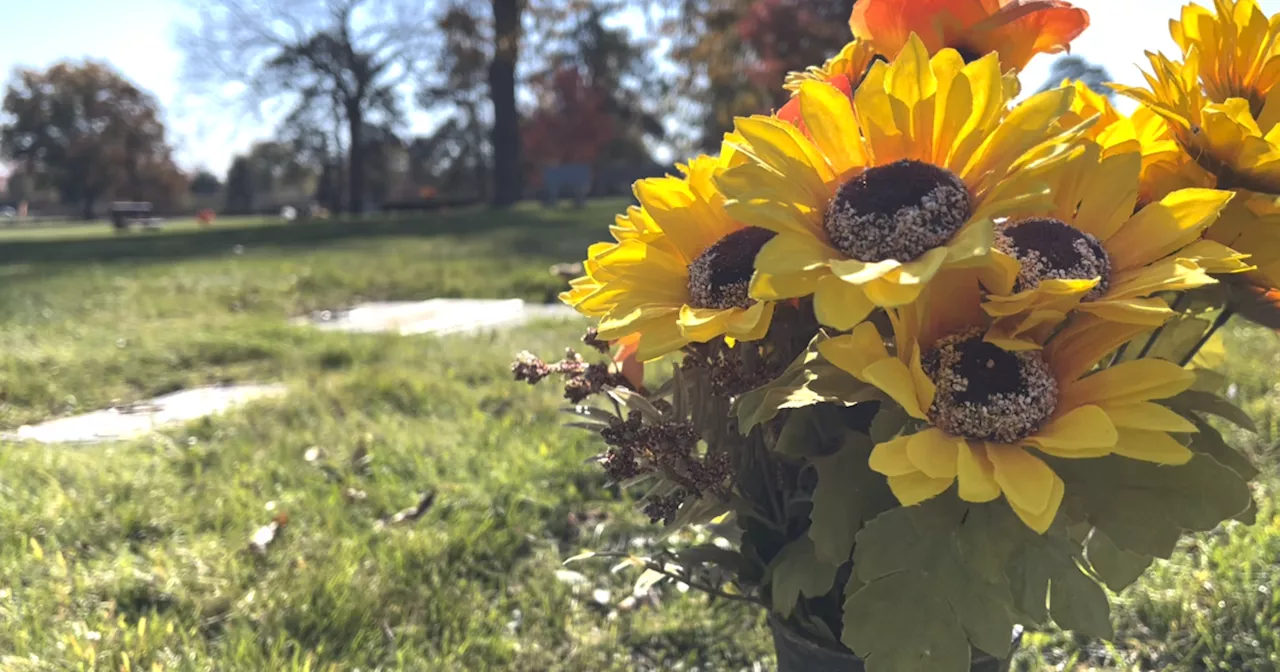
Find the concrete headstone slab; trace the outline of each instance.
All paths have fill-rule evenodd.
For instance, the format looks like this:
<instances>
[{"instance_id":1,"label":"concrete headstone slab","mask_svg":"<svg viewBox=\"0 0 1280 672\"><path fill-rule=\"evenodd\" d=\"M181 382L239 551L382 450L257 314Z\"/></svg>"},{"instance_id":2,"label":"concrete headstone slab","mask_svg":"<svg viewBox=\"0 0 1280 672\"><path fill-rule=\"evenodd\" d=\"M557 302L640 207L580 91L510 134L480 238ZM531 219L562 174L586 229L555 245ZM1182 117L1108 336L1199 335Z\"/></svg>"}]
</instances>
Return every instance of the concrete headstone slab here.
<instances>
[{"instance_id":1,"label":"concrete headstone slab","mask_svg":"<svg viewBox=\"0 0 1280 672\"><path fill-rule=\"evenodd\" d=\"M224 412L258 399L283 395L286 390L284 385L242 385L236 386L205 387L171 393L125 407L102 410L86 414L53 420L36 425L23 426L15 432L3 435L3 439L47 443L94 443L129 440L141 437L161 428Z\"/></svg>"},{"instance_id":2,"label":"concrete headstone slab","mask_svg":"<svg viewBox=\"0 0 1280 672\"><path fill-rule=\"evenodd\" d=\"M433 299L419 302L375 302L360 304L346 311L323 311L297 321L323 330L362 333L434 334L439 335L474 332L483 330L517 326L535 319L572 319L578 314L567 306L527 304L520 299L500 300L468 299Z\"/></svg>"}]
</instances>

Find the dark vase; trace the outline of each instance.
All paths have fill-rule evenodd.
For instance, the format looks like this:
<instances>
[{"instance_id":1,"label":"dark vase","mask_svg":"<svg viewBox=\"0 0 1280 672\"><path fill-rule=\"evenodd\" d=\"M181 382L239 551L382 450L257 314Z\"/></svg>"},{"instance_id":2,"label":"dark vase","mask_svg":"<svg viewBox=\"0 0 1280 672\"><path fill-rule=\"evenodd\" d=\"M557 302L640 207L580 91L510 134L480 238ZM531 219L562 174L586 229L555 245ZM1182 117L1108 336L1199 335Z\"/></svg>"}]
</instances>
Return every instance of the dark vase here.
<instances>
[{"instance_id":1,"label":"dark vase","mask_svg":"<svg viewBox=\"0 0 1280 672\"><path fill-rule=\"evenodd\" d=\"M812 640L789 628L771 613L769 621L775 645L778 672L864 672L865 668L862 659L847 651L832 648ZM1011 661L998 659L975 649L972 656L970 672L1009 672ZM1020 639L1019 631L1013 641Z\"/></svg>"}]
</instances>

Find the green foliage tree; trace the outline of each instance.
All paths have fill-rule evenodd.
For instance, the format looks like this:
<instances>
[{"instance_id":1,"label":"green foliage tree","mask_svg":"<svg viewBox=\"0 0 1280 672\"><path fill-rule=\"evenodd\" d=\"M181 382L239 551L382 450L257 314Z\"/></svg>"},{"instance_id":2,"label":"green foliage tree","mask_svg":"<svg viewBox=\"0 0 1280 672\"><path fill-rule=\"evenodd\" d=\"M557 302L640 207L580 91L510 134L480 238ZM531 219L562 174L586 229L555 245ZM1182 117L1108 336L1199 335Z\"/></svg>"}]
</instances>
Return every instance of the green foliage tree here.
<instances>
[{"instance_id":1,"label":"green foliage tree","mask_svg":"<svg viewBox=\"0 0 1280 672\"><path fill-rule=\"evenodd\" d=\"M657 101L665 99L669 87L651 56L652 41L636 38L630 29L612 21L629 6L617 0L591 0L584 2L569 2L554 13L548 6L540 13L548 27L539 31L543 36L540 51L547 61L546 69L536 74L531 83L540 98L539 112L563 104L568 70L575 71L590 101L581 112L588 116L597 111L608 119L609 137L596 154L597 163L651 161L645 141L660 141L665 134Z\"/></svg>"},{"instance_id":2,"label":"green foliage tree","mask_svg":"<svg viewBox=\"0 0 1280 672\"><path fill-rule=\"evenodd\" d=\"M1104 66L1092 63L1082 56L1071 54L1060 57L1052 63L1049 77L1039 90L1044 91L1058 87L1065 81L1079 81L1083 83L1095 92L1113 99L1115 94L1106 84L1112 81L1110 74Z\"/></svg>"},{"instance_id":3,"label":"green foliage tree","mask_svg":"<svg viewBox=\"0 0 1280 672\"><path fill-rule=\"evenodd\" d=\"M228 173L226 188L226 203L225 208L228 214L250 214L254 211L255 190L253 171L249 159L243 156L239 156L234 159Z\"/></svg>"},{"instance_id":4,"label":"green foliage tree","mask_svg":"<svg viewBox=\"0 0 1280 672\"><path fill-rule=\"evenodd\" d=\"M222 184L218 177L212 173L206 170L200 170L192 179L190 185L190 190L192 194L208 196L217 194L222 188Z\"/></svg>"},{"instance_id":5,"label":"green foliage tree","mask_svg":"<svg viewBox=\"0 0 1280 672\"><path fill-rule=\"evenodd\" d=\"M670 56L680 69L678 112L695 131L691 144L708 150L717 147L724 132L730 129L735 116L769 112L786 101L782 85L786 73L822 63L852 39L847 23L855 0L664 0L658 5L665 11L662 32L671 42Z\"/></svg>"},{"instance_id":6,"label":"green foliage tree","mask_svg":"<svg viewBox=\"0 0 1280 672\"><path fill-rule=\"evenodd\" d=\"M111 197L154 201L160 209L174 207L186 187L186 180L173 162L157 102L106 64L88 61L81 63L59 63L45 71L19 70L7 87L2 108L9 120L0 130L0 153L21 163L26 174L38 183L47 183L56 189L64 203L79 204L83 218L92 218L95 204L100 198Z\"/></svg>"}]
</instances>

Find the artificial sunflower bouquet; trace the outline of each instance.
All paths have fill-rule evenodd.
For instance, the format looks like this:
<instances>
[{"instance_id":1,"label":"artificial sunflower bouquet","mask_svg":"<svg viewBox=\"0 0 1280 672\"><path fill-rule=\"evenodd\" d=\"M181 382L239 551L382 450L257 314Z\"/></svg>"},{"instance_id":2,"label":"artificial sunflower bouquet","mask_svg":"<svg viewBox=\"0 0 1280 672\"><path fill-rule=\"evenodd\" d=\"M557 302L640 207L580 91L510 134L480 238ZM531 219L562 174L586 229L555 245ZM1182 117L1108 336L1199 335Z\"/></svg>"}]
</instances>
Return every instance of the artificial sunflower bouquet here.
<instances>
[{"instance_id":1,"label":"artificial sunflower bouquet","mask_svg":"<svg viewBox=\"0 0 1280 672\"><path fill-rule=\"evenodd\" d=\"M1280 20L1266 17L1253 0L1218 0L1212 9L1189 5L1172 27L1183 60L1151 55L1150 88L1121 90L1142 104L1131 116L1119 113L1105 97L1072 83L1019 100L1018 70L1036 53L1062 51L1088 24L1088 14L1059 0L941 2L907 8L906 0L859 0L850 19L854 41L828 61L787 78L792 100L772 115L739 118L716 156L699 156L678 167L680 174L636 183L637 202L611 228L613 242L595 244L563 300L597 321L585 340L627 365L587 364L577 353L551 365L523 352L512 369L528 383L562 373L575 424L600 434L606 447L597 460L614 483L641 489L644 512L670 529L713 522L732 531L733 547L692 547L641 560L641 565L768 606L781 670L1003 670L1022 630L1050 624L1102 639L1112 634L1107 593L1132 584L1156 558L1167 558L1182 535L1254 515L1249 482L1258 472L1215 429L1222 420L1247 426L1250 419L1216 394L1223 380L1197 366L1199 353L1234 314L1276 327L1271 305L1280 267Z\"/></svg>"}]
</instances>

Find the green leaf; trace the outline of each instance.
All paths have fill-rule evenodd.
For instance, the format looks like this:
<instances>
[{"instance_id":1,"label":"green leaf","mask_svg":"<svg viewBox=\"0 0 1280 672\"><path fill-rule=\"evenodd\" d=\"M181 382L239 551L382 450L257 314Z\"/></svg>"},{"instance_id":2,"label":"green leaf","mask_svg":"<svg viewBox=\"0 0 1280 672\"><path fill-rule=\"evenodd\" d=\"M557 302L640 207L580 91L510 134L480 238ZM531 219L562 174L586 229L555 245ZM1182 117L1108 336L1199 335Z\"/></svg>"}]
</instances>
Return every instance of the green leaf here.
<instances>
[{"instance_id":1,"label":"green leaf","mask_svg":"<svg viewBox=\"0 0 1280 672\"><path fill-rule=\"evenodd\" d=\"M769 577L773 610L785 617L792 613L801 595L810 598L821 597L832 589L838 567L822 561L817 558L812 540L807 537L802 537L784 547L769 567Z\"/></svg>"},{"instance_id":2,"label":"green leaf","mask_svg":"<svg viewBox=\"0 0 1280 672\"><path fill-rule=\"evenodd\" d=\"M1051 575L1049 600L1052 617L1058 626L1090 637L1110 639L1114 634L1110 618L1110 609L1107 597L1101 586L1074 566L1067 567L1059 563L1054 566L1056 570Z\"/></svg>"},{"instance_id":3,"label":"green leaf","mask_svg":"<svg viewBox=\"0 0 1280 672\"><path fill-rule=\"evenodd\" d=\"M1219 463L1233 470L1243 479L1250 480L1258 476L1259 471L1248 457L1228 445L1219 432L1206 422L1192 414L1191 419L1200 431L1191 436L1189 448L1195 452L1210 456Z\"/></svg>"},{"instance_id":4,"label":"green leaf","mask_svg":"<svg viewBox=\"0 0 1280 672\"><path fill-rule=\"evenodd\" d=\"M1183 356L1192 349L1204 334L1210 325L1209 321L1193 317L1179 316L1172 319L1159 330L1146 337L1140 337L1131 342L1124 352L1123 359L1127 361L1137 359L1140 354L1146 358L1156 358L1179 363ZM1141 354L1154 337L1155 342L1146 353Z\"/></svg>"},{"instance_id":5,"label":"green leaf","mask_svg":"<svg viewBox=\"0 0 1280 672\"><path fill-rule=\"evenodd\" d=\"M866 521L893 505L893 499L885 478L870 469L868 461L872 445L868 436L847 431L843 447L833 455L813 459L818 479L812 498L811 525L807 534L814 542L816 554L819 560L839 566L850 559L856 535Z\"/></svg>"},{"instance_id":6,"label":"green leaf","mask_svg":"<svg viewBox=\"0 0 1280 672\"><path fill-rule=\"evenodd\" d=\"M1047 623L1049 615L1059 627L1094 637L1109 638L1113 635L1109 615L1109 605L1103 589L1079 567L1080 547L1068 538L1062 525L1055 525L1044 535L1038 535L1025 528L1019 532L1019 553L1009 562L1008 572L1019 612L1039 624ZM1046 593L1049 603L1046 607Z\"/></svg>"},{"instance_id":7,"label":"green leaf","mask_svg":"<svg viewBox=\"0 0 1280 672\"><path fill-rule=\"evenodd\" d=\"M1141 554L1168 558L1183 531L1209 531L1221 522L1245 511L1250 506L1251 496L1245 480L1237 473L1207 455L1196 455L1187 464L1179 466L1158 465L1116 456L1082 460L1045 459L1063 479L1071 505L1084 513L1090 523L1102 530L1118 547Z\"/></svg>"},{"instance_id":8,"label":"green leaf","mask_svg":"<svg viewBox=\"0 0 1280 672\"><path fill-rule=\"evenodd\" d=\"M870 583L848 597L844 606L844 626L841 641L863 657L868 672L968 672L970 664L971 649L964 630L944 598L916 579L912 573L904 573L890 575Z\"/></svg>"},{"instance_id":9,"label":"green leaf","mask_svg":"<svg viewBox=\"0 0 1280 672\"><path fill-rule=\"evenodd\" d=\"M1011 563L1007 571L1016 610L1037 625L1043 626L1049 623L1049 613L1046 597L1048 587L1050 582L1051 568L1048 564L1036 561L1035 556L1029 557L1017 556Z\"/></svg>"},{"instance_id":10,"label":"green leaf","mask_svg":"<svg viewBox=\"0 0 1280 672\"><path fill-rule=\"evenodd\" d=\"M1151 564L1153 560L1152 556L1139 554L1119 548L1102 530L1095 529L1089 539L1087 547L1087 558L1090 565L1111 591L1118 592L1136 581Z\"/></svg>"},{"instance_id":11,"label":"green leaf","mask_svg":"<svg viewBox=\"0 0 1280 672\"><path fill-rule=\"evenodd\" d=\"M788 417L772 447L775 452L796 459L809 458L833 453L839 450L843 443L848 430L840 413L845 407L832 404L820 404L793 411Z\"/></svg>"},{"instance_id":12,"label":"green leaf","mask_svg":"<svg viewBox=\"0 0 1280 672\"><path fill-rule=\"evenodd\" d=\"M756 426L773 419L780 411L827 403L849 406L881 398L881 393L874 387L858 380L821 357L816 348L825 337L819 334L810 345L779 377L767 384L743 394L736 402L734 411L738 419L739 429L744 435Z\"/></svg>"},{"instance_id":13,"label":"green leaf","mask_svg":"<svg viewBox=\"0 0 1280 672\"><path fill-rule=\"evenodd\" d=\"M1258 512L1256 502L1251 500L1249 506L1246 510L1235 516L1232 519L1246 525L1254 525L1257 521L1257 514Z\"/></svg>"},{"instance_id":14,"label":"green leaf","mask_svg":"<svg viewBox=\"0 0 1280 672\"><path fill-rule=\"evenodd\" d=\"M977 557L989 553L998 555L1009 548L993 537L986 551L981 550L981 537L1004 526L991 526L985 516L969 531L967 514L980 507L970 507L949 496L942 496L920 506L895 508L873 519L857 536L853 559L857 578L867 584L847 597L843 642L870 663L877 658L897 661L892 665L870 669L968 669L969 647L955 645L958 630L961 640L999 657L1008 657L1014 623L1012 594L1002 573L990 578L990 568L1005 563L1002 557ZM886 585L901 593L892 607L882 604L888 592ZM903 655L918 655L922 658L902 659ZM962 551L960 537L969 540ZM875 624L878 612L888 612ZM886 621L897 627L885 628Z\"/></svg>"},{"instance_id":15,"label":"green leaf","mask_svg":"<svg viewBox=\"0 0 1280 672\"><path fill-rule=\"evenodd\" d=\"M874 443L878 444L886 442L897 436L903 430L910 418L901 406L895 403L881 403L881 406L871 424L870 435Z\"/></svg>"},{"instance_id":16,"label":"green leaf","mask_svg":"<svg viewBox=\"0 0 1280 672\"><path fill-rule=\"evenodd\" d=\"M1195 369L1196 379L1193 383L1191 389L1199 391L1212 393L1219 394L1226 384L1226 376L1220 372L1209 369Z\"/></svg>"},{"instance_id":17,"label":"green leaf","mask_svg":"<svg viewBox=\"0 0 1280 672\"><path fill-rule=\"evenodd\" d=\"M1256 433L1256 426L1250 416L1240 408L1216 394L1198 390L1192 389L1184 392L1161 403L1185 415L1191 412L1200 412L1216 416L1228 421L1243 429Z\"/></svg>"},{"instance_id":18,"label":"green leaf","mask_svg":"<svg viewBox=\"0 0 1280 672\"><path fill-rule=\"evenodd\" d=\"M655 424L664 421L662 413L647 399L642 395L626 388L616 387L605 391L610 397L628 409L640 412L646 420Z\"/></svg>"},{"instance_id":19,"label":"green leaf","mask_svg":"<svg viewBox=\"0 0 1280 672\"><path fill-rule=\"evenodd\" d=\"M997 580L1004 576L1008 560L1016 554L1026 527L1002 501L993 504L971 507L966 515L964 522L957 534L957 544L962 557L973 571L988 580Z\"/></svg>"}]
</instances>

